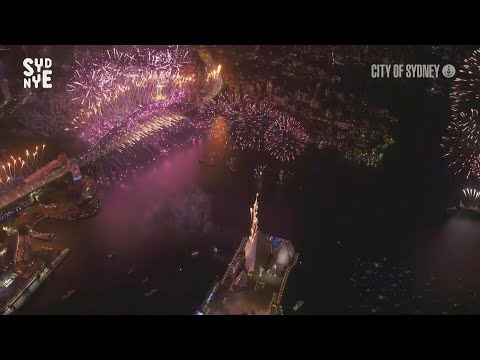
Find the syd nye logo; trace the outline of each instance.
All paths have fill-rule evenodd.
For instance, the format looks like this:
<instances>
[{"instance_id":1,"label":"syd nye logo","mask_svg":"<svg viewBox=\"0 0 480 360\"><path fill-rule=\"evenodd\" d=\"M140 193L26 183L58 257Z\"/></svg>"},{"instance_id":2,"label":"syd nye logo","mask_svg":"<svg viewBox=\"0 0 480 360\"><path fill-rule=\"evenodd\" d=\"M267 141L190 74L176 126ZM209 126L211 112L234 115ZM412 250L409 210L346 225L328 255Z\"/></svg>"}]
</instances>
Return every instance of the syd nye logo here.
<instances>
[{"instance_id":1,"label":"syd nye logo","mask_svg":"<svg viewBox=\"0 0 480 360\"><path fill-rule=\"evenodd\" d=\"M35 88L39 88L39 84L43 88L52 88L51 80L52 70L52 60L49 58L25 58L23 61L23 65L26 70L23 73L25 77L24 80L24 88L30 89L32 86L32 81Z\"/></svg>"}]
</instances>

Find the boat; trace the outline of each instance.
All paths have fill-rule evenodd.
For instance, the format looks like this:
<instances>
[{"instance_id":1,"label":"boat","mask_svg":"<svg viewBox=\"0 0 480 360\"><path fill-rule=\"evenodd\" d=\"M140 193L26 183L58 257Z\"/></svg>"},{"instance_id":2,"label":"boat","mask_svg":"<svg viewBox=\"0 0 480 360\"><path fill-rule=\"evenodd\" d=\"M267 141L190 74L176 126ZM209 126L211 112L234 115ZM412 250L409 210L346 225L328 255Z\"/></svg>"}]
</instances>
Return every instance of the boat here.
<instances>
[{"instance_id":1,"label":"boat","mask_svg":"<svg viewBox=\"0 0 480 360\"><path fill-rule=\"evenodd\" d=\"M192 254L192 257L196 257L199 253L198 251L193 251L195 252L192 252L191 256Z\"/></svg>"},{"instance_id":2,"label":"boat","mask_svg":"<svg viewBox=\"0 0 480 360\"><path fill-rule=\"evenodd\" d=\"M293 311L298 311L303 304L303 301L298 301L293 308L295 310Z\"/></svg>"},{"instance_id":3,"label":"boat","mask_svg":"<svg viewBox=\"0 0 480 360\"><path fill-rule=\"evenodd\" d=\"M112 259L113 257L117 255L117 253L112 251L113 252L110 252L106 255L108 259Z\"/></svg>"},{"instance_id":4,"label":"boat","mask_svg":"<svg viewBox=\"0 0 480 360\"><path fill-rule=\"evenodd\" d=\"M64 301L70 298L75 292L75 290L71 289L73 290L69 290L63 297L62 295L62 300Z\"/></svg>"},{"instance_id":5,"label":"boat","mask_svg":"<svg viewBox=\"0 0 480 360\"><path fill-rule=\"evenodd\" d=\"M213 247L213 249L214 253L218 253L218 248L217 247Z\"/></svg>"},{"instance_id":6,"label":"boat","mask_svg":"<svg viewBox=\"0 0 480 360\"><path fill-rule=\"evenodd\" d=\"M142 280L142 284L145 284L150 280L148 276L146 277Z\"/></svg>"},{"instance_id":7,"label":"boat","mask_svg":"<svg viewBox=\"0 0 480 360\"><path fill-rule=\"evenodd\" d=\"M153 289L145 293L144 294L145 297L149 297L157 293L158 291L157 289Z\"/></svg>"},{"instance_id":8,"label":"boat","mask_svg":"<svg viewBox=\"0 0 480 360\"><path fill-rule=\"evenodd\" d=\"M56 235L52 233L44 233L32 232L32 237L39 240L48 241L52 241L56 239Z\"/></svg>"}]
</instances>

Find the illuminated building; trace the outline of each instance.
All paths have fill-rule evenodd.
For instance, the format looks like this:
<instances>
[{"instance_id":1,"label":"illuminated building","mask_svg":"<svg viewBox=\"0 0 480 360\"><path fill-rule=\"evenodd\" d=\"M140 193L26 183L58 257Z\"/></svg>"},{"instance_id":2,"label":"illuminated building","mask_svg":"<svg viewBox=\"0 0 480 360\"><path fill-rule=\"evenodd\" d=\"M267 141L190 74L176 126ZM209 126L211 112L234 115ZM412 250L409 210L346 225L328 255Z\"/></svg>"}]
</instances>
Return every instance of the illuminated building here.
<instances>
[{"instance_id":1,"label":"illuminated building","mask_svg":"<svg viewBox=\"0 0 480 360\"><path fill-rule=\"evenodd\" d=\"M82 175L80 170L80 166L77 160L75 159L71 159L69 162L69 169L72 175L73 180L75 181L79 181L82 179Z\"/></svg>"},{"instance_id":2,"label":"illuminated building","mask_svg":"<svg viewBox=\"0 0 480 360\"><path fill-rule=\"evenodd\" d=\"M82 197L86 199L88 199L92 198L95 193L95 183L93 179L89 177L85 177L83 182L82 185Z\"/></svg>"},{"instance_id":3,"label":"illuminated building","mask_svg":"<svg viewBox=\"0 0 480 360\"><path fill-rule=\"evenodd\" d=\"M30 260L31 250L31 238L30 234L28 234L23 236L17 233L8 236L7 242L6 263L9 265L14 265L21 262Z\"/></svg>"}]
</instances>

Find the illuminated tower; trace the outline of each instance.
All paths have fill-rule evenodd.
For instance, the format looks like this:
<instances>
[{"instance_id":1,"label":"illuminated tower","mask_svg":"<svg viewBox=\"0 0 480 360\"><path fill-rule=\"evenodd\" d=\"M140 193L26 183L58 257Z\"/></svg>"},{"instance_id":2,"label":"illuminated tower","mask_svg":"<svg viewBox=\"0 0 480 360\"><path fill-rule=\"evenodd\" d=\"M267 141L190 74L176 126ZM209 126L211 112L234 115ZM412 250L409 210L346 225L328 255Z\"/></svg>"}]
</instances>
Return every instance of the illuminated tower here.
<instances>
[{"instance_id":1,"label":"illuminated tower","mask_svg":"<svg viewBox=\"0 0 480 360\"><path fill-rule=\"evenodd\" d=\"M250 235L249 239L249 243L253 243L254 240L257 233L258 227L258 194L257 192L255 202L253 208L250 208L251 218L251 223L252 221Z\"/></svg>"},{"instance_id":2,"label":"illuminated tower","mask_svg":"<svg viewBox=\"0 0 480 360\"><path fill-rule=\"evenodd\" d=\"M31 257L32 248L31 245L31 237L30 230L26 225L21 225L18 229L16 234L11 234L8 239L7 246L6 260L7 264L12 265L25 261L28 261Z\"/></svg>"},{"instance_id":3,"label":"illuminated tower","mask_svg":"<svg viewBox=\"0 0 480 360\"><path fill-rule=\"evenodd\" d=\"M250 209L251 217L251 221L252 221L250 233L247 243L245 247L245 265L247 272L251 272L255 270L257 244L258 230L258 194L257 192L254 206Z\"/></svg>"},{"instance_id":4,"label":"illuminated tower","mask_svg":"<svg viewBox=\"0 0 480 360\"><path fill-rule=\"evenodd\" d=\"M71 159L70 162L70 171L72 175L72 177L74 181L78 181L82 179L82 175L80 170L80 166L77 160L75 159Z\"/></svg>"}]
</instances>

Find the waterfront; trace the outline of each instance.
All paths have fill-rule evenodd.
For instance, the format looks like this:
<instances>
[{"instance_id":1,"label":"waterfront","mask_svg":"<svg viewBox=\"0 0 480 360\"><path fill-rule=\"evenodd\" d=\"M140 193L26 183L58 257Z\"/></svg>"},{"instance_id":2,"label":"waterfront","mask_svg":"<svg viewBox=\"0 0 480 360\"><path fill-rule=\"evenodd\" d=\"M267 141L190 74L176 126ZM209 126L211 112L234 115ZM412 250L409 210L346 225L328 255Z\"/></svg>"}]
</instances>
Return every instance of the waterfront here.
<instances>
[{"instance_id":1,"label":"waterfront","mask_svg":"<svg viewBox=\"0 0 480 360\"><path fill-rule=\"evenodd\" d=\"M441 135L448 122L448 101L443 97L429 97L421 87L385 84L381 94L399 122L392 129L396 143L386 150L378 168L363 168L342 158L342 154L325 150L314 154L308 149L295 165L288 164L293 174L285 186L276 185L277 170L266 169L263 186L253 180L253 165L263 165L260 158L252 160L248 152L241 160L249 164L239 164L238 172L231 173L223 163L230 157L219 149L206 149L204 145L187 146L137 173L137 179L105 189L100 203L101 213L93 218L75 222L46 221L35 230L57 234L57 240L51 243L56 249L71 248L72 254L53 277L44 283L20 313L34 314L192 314L203 301L216 277L222 275L236 248L249 229L249 208L256 192L260 191L260 228L265 232L291 240L301 257L291 274L284 295L284 311L287 315L298 299L305 302L299 313L345 313L352 298L350 280L354 259L363 255L413 264L417 269L435 260L433 255L463 265L462 256L451 256L455 246L463 246L463 255L471 253L472 262L478 258L478 252L471 252L473 239L477 239L476 224L447 223L445 228L445 210L457 201L462 183L453 181L439 147ZM211 151L219 152L223 159L214 166L207 164ZM461 241L465 231L473 236L468 243ZM219 256L212 253L213 246L219 247ZM36 248L45 244L34 241ZM371 283L361 284L370 290Z\"/></svg>"},{"instance_id":2,"label":"waterfront","mask_svg":"<svg viewBox=\"0 0 480 360\"><path fill-rule=\"evenodd\" d=\"M48 279L48 277L52 275L56 269L65 259L70 253L71 249L64 249L52 262L48 267L41 266L35 273L33 273L29 280L16 296L5 306L6 312L5 310L4 315L10 315L22 307L24 303L28 301L29 297L42 285L42 283Z\"/></svg>"},{"instance_id":3,"label":"waterfront","mask_svg":"<svg viewBox=\"0 0 480 360\"><path fill-rule=\"evenodd\" d=\"M232 175L225 166L208 167L197 162L207 153L203 145L196 145L189 149L181 150L167 159L159 161L127 185L113 188L105 192L101 205L100 214L93 218L75 222L46 221L37 227L38 231L56 233L58 238L51 245L57 248L70 247L73 253L55 276L45 284L24 308L24 313L192 313L201 302L216 275L222 272L243 235L248 232L248 211L254 191L255 183L250 181L251 187L240 188ZM172 201L182 203L183 196L199 187L204 190L195 190L205 194L206 207L212 206L206 221L207 232L193 228L193 232L176 231L165 224L165 210L172 206ZM75 295L63 302L60 297L70 289L76 289ZM159 290L155 296L144 298L144 292L150 288ZM292 209L277 209L276 214L286 218ZM221 256L214 256L213 246L218 247ZM141 283L147 275L150 279L146 285ZM194 251L199 251L199 255L193 258L190 254ZM187 211L185 216L196 217ZM33 242L39 246L42 242ZM133 274L127 274L133 268Z\"/></svg>"},{"instance_id":4,"label":"waterfront","mask_svg":"<svg viewBox=\"0 0 480 360\"><path fill-rule=\"evenodd\" d=\"M262 230L291 240L301 257L290 275L282 302L284 313L289 315L298 299L306 302L299 313L345 313L353 295L349 280L356 255L395 257L399 261L415 259L424 233L434 242L442 228L444 208L423 215L427 225L415 224L411 219L426 211L409 202L398 208L398 197L407 201L415 194L421 199L429 199L431 195L422 188L413 192L415 185L398 178L388 165L393 154L388 155L386 167L367 171L337 159L334 153L304 160L318 166L302 166L286 186L275 185L275 175L267 172L262 187L253 179L253 173L244 169L232 174L222 161L213 166L199 162L216 150L210 142L182 148L167 158L158 160L129 183L108 188L103 195L100 214L92 218L75 222L61 222L48 220L37 227L37 231L57 233L57 239L48 245L60 249L67 247L72 249L72 253L55 274L30 299L18 314L192 314L204 300L217 276L221 277L239 244L249 229L249 211L256 191L261 188L259 220ZM177 208L195 203L201 214L197 216L185 209L185 217L172 229L170 216L164 210L172 207L173 201ZM399 193L377 192L376 184L389 179ZM72 288L76 292L67 300L61 298ZM143 295L151 289L158 289L157 293L149 297ZM185 201L187 194L197 194L192 201ZM192 232L179 229L187 223ZM46 243L35 240L34 246L41 247ZM214 254L213 246L218 247L219 256ZM324 189L342 189L328 192ZM433 205L423 201L425 207Z\"/></svg>"},{"instance_id":5,"label":"waterfront","mask_svg":"<svg viewBox=\"0 0 480 360\"><path fill-rule=\"evenodd\" d=\"M152 313L157 314L177 313L192 314L203 301L216 276L221 276L241 240L249 231L249 210L255 193L260 187L253 177L253 171L230 172L222 161L213 167L198 161L208 157L213 145L209 143L196 145L179 150L166 159L160 159L132 182L107 189L102 197L100 214L92 218L75 222L44 221L37 226L36 231L56 234L57 238L48 245L60 249L67 247L72 249L72 254L52 278L43 284L19 313L70 314ZM324 249L329 249L321 259L310 262L310 269L326 265L325 261L331 252L339 250L337 244L329 239L313 241L299 224L310 218L299 208L308 196L304 196L301 178L281 186L275 184L275 174L266 174L261 194L260 229L290 239L301 251L306 246L313 250L322 242ZM192 233L167 225L171 222L164 210L172 207L172 203L184 204L185 194L201 193L206 201L192 202L202 207L197 211L207 213L204 224L198 227L196 216L185 211L186 218L179 226L191 223ZM303 295L316 292L321 282L308 289L294 280L303 265L298 263L284 294L285 312ZM62 295L75 288L75 293L69 300L62 300ZM335 213L316 222L321 226L329 222ZM153 297L143 296L150 289L159 289ZM44 246L44 242L34 240L34 246ZM192 251L199 251L199 256L192 257ZM148 276L149 280L145 285L141 281ZM214 254L213 247L218 247L218 255Z\"/></svg>"},{"instance_id":6,"label":"waterfront","mask_svg":"<svg viewBox=\"0 0 480 360\"><path fill-rule=\"evenodd\" d=\"M213 167L198 161L207 159L211 151L220 151L211 144L188 146L146 168L135 180L123 186L117 185L106 190L101 202L101 211L96 217L76 222L47 221L38 226L37 231L57 233L57 240L50 244L57 248L72 248L72 254L53 277L44 283L19 313L39 314L192 314L204 300L217 276L221 276L240 242L249 230L249 211L256 192L260 189L260 227L264 232L290 239L301 256L290 276L282 302L285 314L293 313L291 309L298 299L306 302L298 313L345 313L352 298L352 289L349 281L354 259L359 255L395 257L399 261L416 259L421 238L426 233L438 231L444 221L445 210L455 196L455 190L446 191L448 179L438 182L436 187L426 187L439 172L446 171L440 159L433 163L425 153L416 158L417 149L403 141L401 135L398 144L385 157L385 164L377 169L362 169L333 153L307 154L297 166L295 174L285 186L276 185L276 175L268 172L261 187L253 180L253 173L243 170L233 173L219 162ZM209 207L214 230L210 236L192 226L193 232L175 231L164 226L167 219L160 210L174 199L179 199L197 188L208 200L197 202ZM406 122L406 130L415 128L418 137L429 127L415 127L414 122ZM436 154L438 150L434 144L422 143L423 147ZM70 299L62 300L62 296L73 288L77 291ZM212 256L212 246L218 246L221 256ZM143 296L150 289L159 289L153 297ZM147 276L151 279L145 285L141 282ZM199 256L191 257L192 251L199 251ZM390 183L389 187L379 188L382 183ZM45 243L34 241L39 247Z\"/></svg>"}]
</instances>

